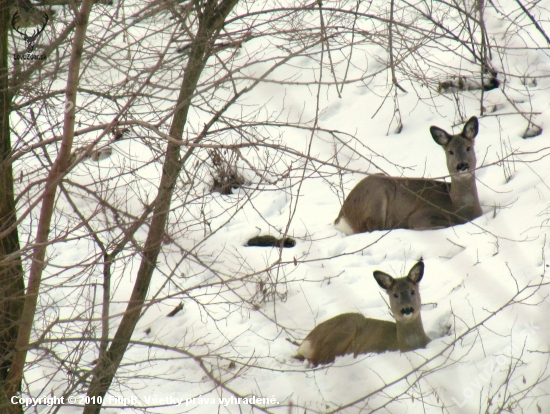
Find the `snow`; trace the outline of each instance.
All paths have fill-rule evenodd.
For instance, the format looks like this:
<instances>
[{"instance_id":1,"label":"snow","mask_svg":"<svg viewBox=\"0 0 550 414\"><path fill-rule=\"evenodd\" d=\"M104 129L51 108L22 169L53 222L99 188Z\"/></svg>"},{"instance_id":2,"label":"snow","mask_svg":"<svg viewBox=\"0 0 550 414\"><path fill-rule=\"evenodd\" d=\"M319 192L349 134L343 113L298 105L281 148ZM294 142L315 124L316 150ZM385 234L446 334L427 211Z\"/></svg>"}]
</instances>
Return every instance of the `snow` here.
<instances>
[{"instance_id":1,"label":"snow","mask_svg":"<svg viewBox=\"0 0 550 414\"><path fill-rule=\"evenodd\" d=\"M261 133L292 149L309 153L313 158L346 167L340 183L333 167L287 155L271 160L280 173L292 165L288 178L276 184L262 183L254 173L241 165L251 184L232 195L207 194L207 182L196 188L203 201L185 199L186 183L176 190L168 231L174 243L165 243L150 290L151 303L138 325L117 377L105 401L105 413L136 412L166 413L261 412L260 408L231 399L237 396L274 399L257 405L273 413L304 412L472 413L509 406L513 412L550 412L550 326L548 228L550 197L550 63L547 50L506 52L506 71L537 77L537 86L522 87L519 76L508 81L516 89L508 92L522 110L540 113L532 119L543 128L542 134L530 139L521 138L528 125L498 89L485 93L486 106L498 109L479 119L480 129L476 141L478 190L484 214L470 223L446 229L421 231L395 230L345 236L332 225L344 197L365 174L382 171L391 175L440 178L448 175L443 152L428 133L431 124L457 134L467 117L479 114L479 91L460 92L462 121L452 96L432 96L419 82L404 79L399 82L409 93L398 92L403 131L396 135L393 103L383 103L388 81L384 74L373 77L369 84L346 84L339 99L334 87L323 86L320 96L320 129L341 131L338 142L331 134L286 127L265 126ZM370 317L393 321L383 293L371 275L377 269L401 277L421 258L427 267L421 285L423 325L432 342L423 350L339 357L334 364L314 368L293 358L298 344L316 324L344 312L360 312ZM97 163L86 159L71 175L82 184L104 179L104 193L124 202L128 212L138 216L155 195L160 164L146 164L153 151L138 140L123 140L114 145L114 155ZM315 119L316 88L265 82L246 95L242 101L281 121L292 123ZM45 289L51 297L40 304L51 309L35 322L42 330L58 315L76 318L90 311L89 294L71 302L88 288L71 288L78 281L51 266ZM111 314L123 312L139 266L139 257L115 265ZM71 267L102 253L88 240L72 240L48 250L53 262ZM47 360L26 373L31 393L46 390L58 393L65 380ZM273 79L318 77L318 65L303 56L269 75ZM286 230L298 243L291 249L245 247L247 239L264 233L280 237ZM129 169L139 167L139 186L130 187L133 177L124 176L116 187L107 182L121 172L123 163ZM356 53L352 78L367 60L370 73L382 67L366 54ZM259 168L265 160L262 150L243 149L241 153ZM244 74L258 76L272 65L268 62L249 66ZM494 12L488 25L494 37L505 29ZM101 266L89 275L100 297ZM93 346L83 354L90 370L97 355ZM460 68L474 68L454 55L447 61ZM260 50L261 38L243 46L251 52ZM197 110L190 122L198 131L202 115ZM93 211L95 201L82 199L81 209ZM181 302L185 308L173 317L165 316ZM512 37L509 46L533 41ZM70 413L79 409L66 404L59 412ZM443 49L435 58L444 62L448 57ZM58 277L68 282L64 289L57 287ZM386 53L374 45L368 54ZM135 238L141 242L146 236L146 227ZM67 304L75 305L68 315Z\"/></svg>"}]
</instances>

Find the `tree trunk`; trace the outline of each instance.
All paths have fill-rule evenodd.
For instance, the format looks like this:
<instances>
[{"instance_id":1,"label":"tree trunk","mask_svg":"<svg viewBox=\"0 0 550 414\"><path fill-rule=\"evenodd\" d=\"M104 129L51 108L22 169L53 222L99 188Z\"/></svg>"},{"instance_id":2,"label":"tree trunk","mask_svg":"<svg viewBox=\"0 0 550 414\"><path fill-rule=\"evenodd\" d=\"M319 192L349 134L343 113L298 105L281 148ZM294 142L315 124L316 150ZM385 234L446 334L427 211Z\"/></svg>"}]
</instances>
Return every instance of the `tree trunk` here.
<instances>
[{"instance_id":1,"label":"tree trunk","mask_svg":"<svg viewBox=\"0 0 550 414\"><path fill-rule=\"evenodd\" d=\"M139 320L146 298L152 276L161 247L172 198L173 190L186 157L180 158L181 145L169 141L166 148L163 170L151 222L150 229L142 254L142 259L132 294L124 315L109 349L97 364L88 392L91 401L102 400L109 388L126 350L136 325ZM193 41L179 94L170 132L171 137L181 141L188 114L190 103L209 55L209 50L223 25L226 17L239 0L223 0L217 8L215 0L208 0L203 6L203 10L197 10L199 17L199 25L196 36ZM84 410L84 414L99 414L102 404L88 404Z\"/></svg>"},{"instance_id":2,"label":"tree trunk","mask_svg":"<svg viewBox=\"0 0 550 414\"><path fill-rule=\"evenodd\" d=\"M0 234L10 227L14 227L10 232L0 239L0 412L22 412L22 406L10 404L9 399L14 394L7 391L6 382L18 333L18 327L17 322L22 312L24 288L23 272L20 254L20 247L17 229L13 226L16 221L16 212L12 165L6 161L11 156L11 143L9 118L12 98L9 89L9 77L8 40L10 13L10 1L0 1L0 8L0 172ZM20 381L14 383L14 391L19 391Z\"/></svg>"},{"instance_id":3,"label":"tree trunk","mask_svg":"<svg viewBox=\"0 0 550 414\"><path fill-rule=\"evenodd\" d=\"M15 394L18 390L22 377L36 309L41 281L42 273L46 263L44 262L50 229L51 221L55 206L56 190L66 170L71 151L74 134L76 96L84 43L88 19L94 0L84 0L81 7L80 11L76 12L76 28L72 47L66 91L66 100L73 103L70 110L65 112L63 136L60 150L47 178L45 186L35 242L28 284L21 317L19 323L19 329L14 357L6 380L8 397Z\"/></svg>"}]
</instances>

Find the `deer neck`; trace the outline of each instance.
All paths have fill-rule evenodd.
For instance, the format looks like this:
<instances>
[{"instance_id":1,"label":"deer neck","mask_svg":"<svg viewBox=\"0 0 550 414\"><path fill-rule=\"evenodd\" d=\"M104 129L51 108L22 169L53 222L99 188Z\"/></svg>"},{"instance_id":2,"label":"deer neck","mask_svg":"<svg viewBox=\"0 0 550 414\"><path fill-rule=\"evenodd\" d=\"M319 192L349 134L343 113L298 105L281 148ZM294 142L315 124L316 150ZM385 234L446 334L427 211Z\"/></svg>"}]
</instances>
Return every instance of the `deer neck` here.
<instances>
[{"instance_id":1,"label":"deer neck","mask_svg":"<svg viewBox=\"0 0 550 414\"><path fill-rule=\"evenodd\" d=\"M429 337L425 334L420 314L417 318L409 322L396 322L397 326L397 345L401 351L407 351L425 347L430 341Z\"/></svg>"},{"instance_id":2,"label":"deer neck","mask_svg":"<svg viewBox=\"0 0 550 414\"><path fill-rule=\"evenodd\" d=\"M474 174L468 174L466 177L462 176L459 178L451 176L451 182L450 197L456 212L460 217L467 221L468 221L480 216L482 212L477 192L476 182Z\"/></svg>"}]
</instances>

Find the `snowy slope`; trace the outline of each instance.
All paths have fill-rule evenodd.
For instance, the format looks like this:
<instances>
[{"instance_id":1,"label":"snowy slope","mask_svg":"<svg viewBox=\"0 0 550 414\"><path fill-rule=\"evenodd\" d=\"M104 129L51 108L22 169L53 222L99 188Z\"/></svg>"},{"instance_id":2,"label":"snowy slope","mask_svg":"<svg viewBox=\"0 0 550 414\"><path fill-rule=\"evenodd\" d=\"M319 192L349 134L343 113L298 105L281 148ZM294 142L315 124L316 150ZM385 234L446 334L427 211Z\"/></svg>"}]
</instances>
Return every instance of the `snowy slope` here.
<instances>
[{"instance_id":1,"label":"snowy slope","mask_svg":"<svg viewBox=\"0 0 550 414\"><path fill-rule=\"evenodd\" d=\"M506 91L515 108L499 88L485 93L486 116L480 117L480 130L476 140L478 189L484 215L470 223L446 229L426 231L394 230L345 237L332 226L345 195L368 173L441 178L448 175L443 152L428 133L431 124L457 134L468 117L479 114L480 91L460 92L460 115L453 95L434 95L417 80L399 79L406 92L397 92L403 127L399 134L395 130L393 96L386 102L388 74L375 75L367 84L359 82L346 85L339 98L334 86L323 86L319 97L321 115L316 133L287 126L267 126L263 132L296 151L310 151L311 161L290 156L273 161L280 172L292 167L284 181L268 184L240 163L250 183L232 195L206 194L206 203L188 204L176 197L169 232L176 243L166 243L149 295L163 299L152 303L141 320L120 371L121 386L111 387L104 412L213 413L262 412L260 408L230 399L236 395L272 399L257 404L270 412L329 412L454 413L492 412L500 404L515 413L550 412L550 320L550 263L548 225L550 215L550 63L548 50L518 49L493 64L518 76L506 78ZM424 349L412 352L339 357L334 364L315 368L292 358L298 344L316 324L343 312L361 312L369 317L392 321L384 296L371 274L375 269L401 277L421 258L427 267L421 285L424 328L433 341ZM289 123L316 118L316 87L265 82L242 99ZM126 159L139 164L151 151L130 140L118 143L115 155L101 164L83 163L72 174L82 185L100 177L105 180ZM105 190L126 201L127 210L138 216L144 201L152 199L160 166L152 164L141 169L139 190L134 193L110 187ZM117 274L111 313L123 312L139 261L139 256ZM75 240L53 248L50 254L68 265L98 253L89 242ZM291 249L244 247L248 239L259 234L281 235L287 230L298 243ZM271 77L311 79L318 67L311 59L298 58L273 73ZM384 50L374 45L366 54L357 53L350 77L359 74L366 63L373 73L378 63L371 57ZM522 138L528 123L515 109L537 112L534 121L544 129L541 135L528 139ZM54 369L45 365L27 373L35 390L57 389L40 376ZM449 68L472 70L473 66L442 50L434 59L448 63ZM488 29L499 43L503 28L497 14L489 13ZM257 165L265 161L261 152L246 147L241 153ZM52 302L65 300L69 292L51 291ZM536 77L537 83L525 86L520 74ZM181 302L185 308L173 317L165 316ZM260 38L244 46L256 50L263 46ZM247 75L258 76L263 65L253 65ZM511 36L508 47L527 41ZM346 166L341 177L332 165ZM77 409L66 405L59 412L70 413ZM95 354L92 348L87 355L91 367ZM73 312L84 311L87 305L81 302ZM143 408L122 408L123 401ZM202 213L210 224L200 226ZM323 130L340 131L335 137ZM144 240L146 228L136 238ZM199 126L199 115L190 122ZM206 192L206 183L195 192ZM149 341L163 347L147 347Z\"/></svg>"}]
</instances>

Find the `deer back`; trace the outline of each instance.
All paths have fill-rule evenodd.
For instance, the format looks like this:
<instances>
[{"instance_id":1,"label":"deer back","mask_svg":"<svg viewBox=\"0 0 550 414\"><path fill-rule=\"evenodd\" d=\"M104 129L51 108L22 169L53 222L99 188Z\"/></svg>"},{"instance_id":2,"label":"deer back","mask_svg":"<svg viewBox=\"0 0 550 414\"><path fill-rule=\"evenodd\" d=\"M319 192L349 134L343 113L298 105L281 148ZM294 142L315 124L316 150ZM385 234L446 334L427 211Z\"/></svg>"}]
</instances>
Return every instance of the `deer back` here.
<instances>
[{"instance_id":1,"label":"deer back","mask_svg":"<svg viewBox=\"0 0 550 414\"><path fill-rule=\"evenodd\" d=\"M451 178L451 183L431 179L417 178L393 177L381 175L371 175L365 178L354 187L346 199L335 222L336 228L348 235L356 233L402 228L420 230L441 228L464 223L480 216L482 212L477 193L475 181L475 172L476 160L474 148L474 139L478 132L478 118L472 117L466 124L460 134L452 135L433 125L430 129L433 140L443 148L446 158L446 162Z\"/></svg>"},{"instance_id":2,"label":"deer back","mask_svg":"<svg viewBox=\"0 0 550 414\"><path fill-rule=\"evenodd\" d=\"M421 300L418 288L418 284L422 278L424 266L422 262L417 262L406 277L395 279L383 272L375 271L374 276L378 284L388 293L391 310L396 322L365 318L361 313L346 313L338 315L320 324L312 330L299 347L298 354L315 365L333 362L337 356L353 353L355 355L373 352L377 353L397 350L406 351L423 347L428 343L429 339L424 332L420 315Z\"/></svg>"}]
</instances>

